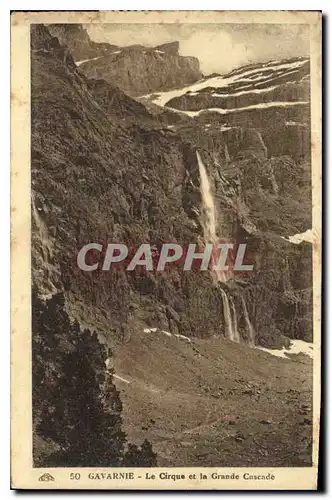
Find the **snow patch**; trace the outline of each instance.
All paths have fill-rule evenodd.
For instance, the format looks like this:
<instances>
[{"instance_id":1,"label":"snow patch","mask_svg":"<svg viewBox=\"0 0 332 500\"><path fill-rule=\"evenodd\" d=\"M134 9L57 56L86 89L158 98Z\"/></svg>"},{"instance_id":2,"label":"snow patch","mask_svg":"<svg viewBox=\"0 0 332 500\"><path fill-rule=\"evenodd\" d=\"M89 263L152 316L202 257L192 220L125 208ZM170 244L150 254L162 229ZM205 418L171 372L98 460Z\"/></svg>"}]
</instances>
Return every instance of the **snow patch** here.
<instances>
[{"instance_id":1,"label":"snow patch","mask_svg":"<svg viewBox=\"0 0 332 500\"><path fill-rule=\"evenodd\" d=\"M169 337L172 337L172 334L170 332L163 330L161 330L162 333Z\"/></svg>"},{"instance_id":2,"label":"snow patch","mask_svg":"<svg viewBox=\"0 0 332 500\"><path fill-rule=\"evenodd\" d=\"M142 331L144 331L144 333L152 333L159 332L169 337L175 337L179 339L184 340L188 342L192 342L190 338L180 334L173 334L165 330L163 330L156 328L146 328Z\"/></svg>"},{"instance_id":3,"label":"snow patch","mask_svg":"<svg viewBox=\"0 0 332 500\"><path fill-rule=\"evenodd\" d=\"M310 357L313 358L313 344L306 342L302 340L295 340L295 339L291 341L290 349L282 348L284 349L270 349L261 347L257 347L258 349L266 352L274 356L287 359L290 359L289 355L295 355L301 353Z\"/></svg>"},{"instance_id":4,"label":"snow patch","mask_svg":"<svg viewBox=\"0 0 332 500\"><path fill-rule=\"evenodd\" d=\"M257 68L241 72L233 75L217 76L211 78L199 80L200 81L188 86L170 91L158 93L154 93L141 96L141 97L150 99L155 104L163 107L170 100L176 97L180 97L188 92L196 93L198 91L208 87L217 88L226 88L232 84L239 81L255 83L260 80L263 82L268 81L280 76L280 74L273 75L269 74L264 75L262 72L262 67ZM304 60L291 63L286 63L276 66L270 65L269 68L275 71L284 70L286 75L297 72L297 70L307 62L307 60ZM251 76L251 78L246 78L247 76Z\"/></svg>"},{"instance_id":5,"label":"snow patch","mask_svg":"<svg viewBox=\"0 0 332 500\"><path fill-rule=\"evenodd\" d=\"M297 69L292 71L290 71L278 74L272 75L266 75L260 79L254 80L250 80L251 81L256 84L259 83L272 83L278 78L285 76L289 76L289 75L298 73ZM287 82L282 82L278 84L278 86L283 85L285 85L287 83L295 83L295 81L289 81ZM248 80L244 80L244 81L248 81Z\"/></svg>"},{"instance_id":6,"label":"snow patch","mask_svg":"<svg viewBox=\"0 0 332 500\"><path fill-rule=\"evenodd\" d=\"M113 363L112 358L107 358L105 362L106 368L108 370L112 368L113 367Z\"/></svg>"},{"instance_id":7,"label":"snow patch","mask_svg":"<svg viewBox=\"0 0 332 500\"><path fill-rule=\"evenodd\" d=\"M287 126L293 126L306 127L308 126L304 123L294 121L290 120L291 121L286 121L285 124Z\"/></svg>"},{"instance_id":8,"label":"snow patch","mask_svg":"<svg viewBox=\"0 0 332 500\"><path fill-rule=\"evenodd\" d=\"M180 339L185 340L188 342L191 342L191 339L183 335L179 334L174 334L175 337Z\"/></svg>"},{"instance_id":9,"label":"snow patch","mask_svg":"<svg viewBox=\"0 0 332 500\"><path fill-rule=\"evenodd\" d=\"M129 384L132 382L118 375L114 374L113 373L113 377L126 383Z\"/></svg>"},{"instance_id":10,"label":"snow patch","mask_svg":"<svg viewBox=\"0 0 332 500\"><path fill-rule=\"evenodd\" d=\"M296 102L272 102L260 103L244 107L227 109L223 108L208 108L195 111L190 111L180 110L173 108L168 108L172 110L172 111L187 115L191 117L196 117L203 113L210 112L215 112L224 115L236 112L259 109L264 109L278 107L289 107L308 104L308 101L298 101Z\"/></svg>"},{"instance_id":11,"label":"snow patch","mask_svg":"<svg viewBox=\"0 0 332 500\"><path fill-rule=\"evenodd\" d=\"M235 79L242 79L243 76L248 76L252 75L252 78L263 77L261 76L266 76L267 71L264 70L264 68L268 69L268 72L273 71L277 74L280 73L280 70L287 70L283 73L287 74L291 71L293 72L297 70L307 62L307 60L301 60L303 61L298 61L291 63L292 62L276 65L278 64L265 65L267 66L252 69L233 75L233 77L238 77ZM272 76L270 73L268 76Z\"/></svg>"},{"instance_id":12,"label":"snow patch","mask_svg":"<svg viewBox=\"0 0 332 500\"><path fill-rule=\"evenodd\" d=\"M87 62L96 60L101 58L105 56L99 56L94 58L78 61L76 61L76 65L79 66L84 63Z\"/></svg>"},{"instance_id":13,"label":"snow patch","mask_svg":"<svg viewBox=\"0 0 332 500\"><path fill-rule=\"evenodd\" d=\"M281 85L277 85L270 87L261 89L257 89L245 90L235 93L221 93L223 94L213 93L210 95L213 97L223 97L221 98L230 97L235 97L248 94L258 94L262 93L269 92L279 87ZM198 95L202 95L203 94L197 93Z\"/></svg>"},{"instance_id":14,"label":"snow patch","mask_svg":"<svg viewBox=\"0 0 332 500\"><path fill-rule=\"evenodd\" d=\"M155 333L157 330L157 328L146 328L142 331L144 331L144 333Z\"/></svg>"},{"instance_id":15,"label":"snow patch","mask_svg":"<svg viewBox=\"0 0 332 500\"><path fill-rule=\"evenodd\" d=\"M302 233L296 234L287 238L291 243L295 244L299 244L304 241L314 244L318 240L318 236L317 232L312 229L308 229L308 230Z\"/></svg>"}]
</instances>

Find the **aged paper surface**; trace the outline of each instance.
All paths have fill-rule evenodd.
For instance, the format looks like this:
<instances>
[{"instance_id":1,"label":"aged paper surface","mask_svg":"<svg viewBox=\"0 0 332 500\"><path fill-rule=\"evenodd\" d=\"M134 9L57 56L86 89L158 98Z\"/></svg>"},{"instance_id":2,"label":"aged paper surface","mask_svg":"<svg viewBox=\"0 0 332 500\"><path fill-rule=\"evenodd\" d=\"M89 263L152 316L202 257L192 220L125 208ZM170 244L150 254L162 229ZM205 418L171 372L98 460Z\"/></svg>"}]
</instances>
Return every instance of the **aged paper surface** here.
<instances>
[{"instance_id":1,"label":"aged paper surface","mask_svg":"<svg viewBox=\"0 0 332 500\"><path fill-rule=\"evenodd\" d=\"M24 489L279 490L311 490L317 487L320 404L321 252L321 14L317 12L242 12L188 12L14 13L11 18L12 126L12 434L11 439L12 487Z\"/></svg>"}]
</instances>

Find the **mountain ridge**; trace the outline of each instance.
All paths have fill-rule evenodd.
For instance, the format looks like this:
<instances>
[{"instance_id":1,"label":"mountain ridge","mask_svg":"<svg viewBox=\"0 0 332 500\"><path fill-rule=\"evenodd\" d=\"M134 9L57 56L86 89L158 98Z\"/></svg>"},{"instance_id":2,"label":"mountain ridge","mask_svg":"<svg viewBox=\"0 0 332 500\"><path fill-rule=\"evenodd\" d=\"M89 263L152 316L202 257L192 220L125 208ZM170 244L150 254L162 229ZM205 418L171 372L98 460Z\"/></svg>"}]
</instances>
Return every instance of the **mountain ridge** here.
<instances>
[{"instance_id":1,"label":"mountain ridge","mask_svg":"<svg viewBox=\"0 0 332 500\"><path fill-rule=\"evenodd\" d=\"M118 86L132 96L155 90L166 90L182 84L196 82L202 75L199 68L198 58L179 55L179 41L171 42L152 47L147 47L140 45L134 45L122 47L106 43L96 43L91 40L86 30L80 25L47 25L51 35L57 36L61 44L67 46L83 73L89 78L102 79L114 86Z\"/></svg>"}]
</instances>

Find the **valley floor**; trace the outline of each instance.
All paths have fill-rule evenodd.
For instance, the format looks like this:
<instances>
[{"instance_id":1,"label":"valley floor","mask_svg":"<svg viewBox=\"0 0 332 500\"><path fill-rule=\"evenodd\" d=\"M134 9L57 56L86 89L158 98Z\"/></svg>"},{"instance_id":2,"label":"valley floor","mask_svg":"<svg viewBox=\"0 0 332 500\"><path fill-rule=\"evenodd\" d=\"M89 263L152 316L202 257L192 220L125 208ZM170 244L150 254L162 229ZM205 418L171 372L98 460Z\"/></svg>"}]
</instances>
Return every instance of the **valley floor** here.
<instances>
[{"instance_id":1,"label":"valley floor","mask_svg":"<svg viewBox=\"0 0 332 500\"><path fill-rule=\"evenodd\" d=\"M158 455L158 466L311 466L312 405L312 361L308 356L298 355L290 359L278 358L266 352L241 344L236 344L220 338L194 339L190 342L180 338L146 330L132 335L131 339L117 350L115 358L115 382L122 395L124 426L130 440L140 442L145 438L149 439Z\"/></svg>"}]
</instances>

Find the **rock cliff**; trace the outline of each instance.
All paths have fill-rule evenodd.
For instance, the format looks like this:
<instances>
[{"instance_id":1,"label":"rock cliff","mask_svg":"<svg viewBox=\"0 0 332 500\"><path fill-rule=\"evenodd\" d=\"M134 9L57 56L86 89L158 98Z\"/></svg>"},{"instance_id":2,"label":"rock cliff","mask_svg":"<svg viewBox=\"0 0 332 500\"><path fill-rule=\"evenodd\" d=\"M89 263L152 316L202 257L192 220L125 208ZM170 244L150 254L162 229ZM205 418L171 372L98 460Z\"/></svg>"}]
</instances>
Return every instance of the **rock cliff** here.
<instances>
[{"instance_id":1,"label":"rock cliff","mask_svg":"<svg viewBox=\"0 0 332 500\"><path fill-rule=\"evenodd\" d=\"M89 78L105 80L113 86L118 86L127 93L131 95L139 95L159 90L165 90L195 82L202 77L198 59L194 57L184 57L179 54L179 42L167 43L153 48L140 45L133 45L125 47L120 47L104 43L96 43L91 41L87 32L81 25L49 25L48 29L64 45L68 47L83 73Z\"/></svg>"},{"instance_id":2,"label":"rock cliff","mask_svg":"<svg viewBox=\"0 0 332 500\"><path fill-rule=\"evenodd\" d=\"M234 305L241 340L249 342L247 313L255 332L255 342L267 346L285 344L285 336L310 340L312 335L311 248L309 243L293 244L283 238L305 231L311 226L310 207L310 162L305 139L302 146L295 133L286 143L281 139L285 121L295 118L294 112L279 108L246 110L228 115L226 125L222 114L208 112L203 116L192 116L164 106L156 116L125 93L128 81L115 63L111 68L116 82L121 83L122 90L108 83L113 79L105 73L104 80L88 79L90 71L76 65L69 51L44 26L32 26L32 119L33 281L42 297L64 290L68 313L83 325L99 331L109 344L124 341L138 328L153 327L188 336L206 337L227 335L221 288L226 290ZM176 266L164 273L126 272L116 269L86 273L78 268L76 258L81 245L91 242L122 242L133 248L144 242L158 247L167 241L185 245L202 241L203 237L200 179L196 151L200 152L207 169L216 204L218 237L246 243L254 266L254 273L232 278L227 285L216 286L209 272L185 272ZM176 44L154 49L124 48L124 60L141 72L136 88L150 85L145 69L148 60L179 58ZM176 80L163 80L165 75L157 71L153 86L174 85ZM302 107L301 116L296 116L296 123L310 123ZM77 33L86 38L80 27ZM147 62L139 67L138 60Z\"/></svg>"},{"instance_id":3,"label":"rock cliff","mask_svg":"<svg viewBox=\"0 0 332 500\"><path fill-rule=\"evenodd\" d=\"M50 34L58 38L58 39L62 45L68 47L75 61L78 61L86 59L91 59L97 57L104 56L118 49L117 46L106 43L97 43L92 41L89 36L86 29L80 24L52 24L46 26Z\"/></svg>"}]
</instances>

